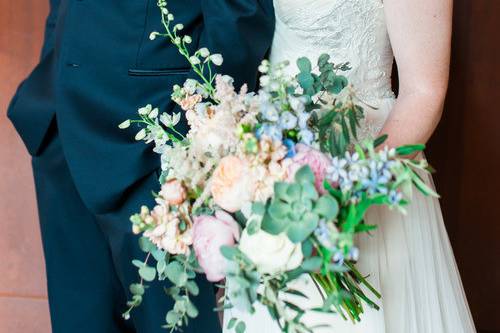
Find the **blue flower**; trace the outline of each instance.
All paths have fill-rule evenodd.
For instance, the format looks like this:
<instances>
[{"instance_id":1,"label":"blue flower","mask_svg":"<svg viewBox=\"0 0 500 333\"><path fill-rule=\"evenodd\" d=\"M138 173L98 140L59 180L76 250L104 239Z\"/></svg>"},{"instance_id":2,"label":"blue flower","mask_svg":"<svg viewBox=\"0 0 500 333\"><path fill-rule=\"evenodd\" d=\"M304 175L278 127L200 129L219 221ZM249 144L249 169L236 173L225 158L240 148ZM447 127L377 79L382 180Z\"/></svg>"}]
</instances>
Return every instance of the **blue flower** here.
<instances>
[{"instance_id":1,"label":"blue flower","mask_svg":"<svg viewBox=\"0 0 500 333\"><path fill-rule=\"evenodd\" d=\"M293 158L296 154L295 142L293 140L289 139L285 139L284 138L283 143L287 148L287 153L286 157L289 158Z\"/></svg>"},{"instance_id":2,"label":"blue flower","mask_svg":"<svg viewBox=\"0 0 500 333\"><path fill-rule=\"evenodd\" d=\"M294 116L291 112L287 111L286 111L281 114L279 121L279 124L283 130L289 130L294 129L297 125L297 117Z\"/></svg>"},{"instance_id":3,"label":"blue flower","mask_svg":"<svg viewBox=\"0 0 500 333\"><path fill-rule=\"evenodd\" d=\"M272 122L277 122L279 119L279 113L275 106L271 103L269 102L265 102L261 104L261 112L263 119Z\"/></svg>"},{"instance_id":4,"label":"blue flower","mask_svg":"<svg viewBox=\"0 0 500 333\"><path fill-rule=\"evenodd\" d=\"M387 185L392 177L392 175L387 167L386 163L380 162L372 161L369 166L369 176L361 182L363 186L371 195L378 193L387 194L388 190Z\"/></svg>"},{"instance_id":5,"label":"blue flower","mask_svg":"<svg viewBox=\"0 0 500 333\"><path fill-rule=\"evenodd\" d=\"M310 146L313 142L314 138L314 133L311 131L306 129L302 129L299 133L299 137L301 142L305 144Z\"/></svg>"},{"instance_id":6,"label":"blue flower","mask_svg":"<svg viewBox=\"0 0 500 333\"><path fill-rule=\"evenodd\" d=\"M344 264L345 258L344 254L340 251L336 251L338 252L335 252L332 259L334 264L340 266L342 266Z\"/></svg>"},{"instance_id":7,"label":"blue flower","mask_svg":"<svg viewBox=\"0 0 500 333\"><path fill-rule=\"evenodd\" d=\"M403 198L403 194L400 192L395 190L391 190L389 193L388 198L391 205L398 205L401 201Z\"/></svg>"},{"instance_id":8,"label":"blue flower","mask_svg":"<svg viewBox=\"0 0 500 333\"><path fill-rule=\"evenodd\" d=\"M283 133L282 135L282 130L276 125L269 124L265 124L258 128L257 130L255 134L256 134L257 139L260 139L262 135L265 135L271 138L276 141L282 141Z\"/></svg>"},{"instance_id":9,"label":"blue flower","mask_svg":"<svg viewBox=\"0 0 500 333\"><path fill-rule=\"evenodd\" d=\"M307 129L308 127L308 122L310 118L310 114L305 112L300 112L302 113L298 113L298 125L300 129Z\"/></svg>"}]
</instances>

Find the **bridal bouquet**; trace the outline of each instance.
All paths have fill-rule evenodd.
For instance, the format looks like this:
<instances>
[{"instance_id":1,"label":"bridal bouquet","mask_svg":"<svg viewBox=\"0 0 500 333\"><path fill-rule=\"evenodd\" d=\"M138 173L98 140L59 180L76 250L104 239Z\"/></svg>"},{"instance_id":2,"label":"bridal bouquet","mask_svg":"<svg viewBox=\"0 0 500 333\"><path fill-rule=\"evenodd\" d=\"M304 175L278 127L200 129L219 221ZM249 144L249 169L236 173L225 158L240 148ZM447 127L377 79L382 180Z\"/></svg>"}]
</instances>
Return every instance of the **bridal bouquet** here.
<instances>
[{"instance_id":1,"label":"bridal bouquet","mask_svg":"<svg viewBox=\"0 0 500 333\"><path fill-rule=\"evenodd\" d=\"M191 54L187 48L192 38L181 34L183 24L176 24L164 1L159 1L165 32L153 32L150 38L167 37L191 65L199 80L187 79L182 86L174 86L172 99L182 109L190 127L189 133L182 134L176 128L182 114L165 114L150 105L138 109L139 119L122 122L121 129L139 123L136 139L155 144L154 151L161 155L161 189L156 196L156 207L142 207L139 213L131 217L133 232L141 234L140 243L147 260L133 260L142 281L129 287L132 295L125 317L129 317L132 309L140 305L145 293L145 284L156 279L169 281L172 285L165 291L176 303L166 316L166 328L175 331L197 316L198 310L191 300L200 292L194 278L197 273L204 273L210 282L224 282L225 293L219 311L232 306L252 314L257 303L263 304L284 332L313 332L301 319L308 310L336 314L358 322L364 306L378 307L372 299L381 297L354 265L362 253L356 248L355 235L376 229L364 221L367 210L374 205L382 205L404 212L414 186L426 195L437 195L423 183L417 172L426 172L428 166L424 160L418 161L404 157L424 149L423 145L404 146L396 149L381 148L385 138L361 141L357 132L363 121L363 109L342 73L349 70L348 64L333 64L327 55L321 55L315 68L306 57L296 61L300 73L292 78L285 74L286 63L271 66L266 60L260 67L260 90L256 93L248 92L245 86L236 92L232 77L214 74L214 68L223 62L222 56L203 48ZM306 295L293 287L295 281L309 274L323 297L323 305L311 309L303 306ZM228 328L240 333L245 331L245 322L233 317Z\"/></svg>"}]
</instances>

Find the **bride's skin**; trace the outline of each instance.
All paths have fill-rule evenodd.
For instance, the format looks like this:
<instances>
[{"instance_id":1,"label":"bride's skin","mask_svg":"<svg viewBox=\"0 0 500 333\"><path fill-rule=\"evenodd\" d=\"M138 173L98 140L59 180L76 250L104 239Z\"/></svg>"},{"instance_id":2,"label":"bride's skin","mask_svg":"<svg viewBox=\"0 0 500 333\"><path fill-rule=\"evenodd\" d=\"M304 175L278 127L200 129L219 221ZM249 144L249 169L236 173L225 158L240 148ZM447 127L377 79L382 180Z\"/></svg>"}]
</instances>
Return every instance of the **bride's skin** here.
<instances>
[{"instance_id":1,"label":"bride's skin","mask_svg":"<svg viewBox=\"0 0 500 333\"><path fill-rule=\"evenodd\" d=\"M426 143L435 129L441 117L448 84L452 25L452 0L384 0L386 17L389 34L398 67L399 79L399 95L394 108L380 133L389 135L387 144L392 147L399 146L405 144Z\"/></svg>"}]
</instances>

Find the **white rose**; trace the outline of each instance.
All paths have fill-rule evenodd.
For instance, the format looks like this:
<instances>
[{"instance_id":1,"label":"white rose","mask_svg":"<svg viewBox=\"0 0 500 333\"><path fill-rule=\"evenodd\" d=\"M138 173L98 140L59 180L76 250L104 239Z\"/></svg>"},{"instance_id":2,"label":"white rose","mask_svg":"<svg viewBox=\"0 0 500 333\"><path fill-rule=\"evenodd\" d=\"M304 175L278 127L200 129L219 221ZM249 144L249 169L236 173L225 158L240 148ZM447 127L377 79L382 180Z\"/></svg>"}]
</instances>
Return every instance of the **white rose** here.
<instances>
[{"instance_id":1,"label":"white rose","mask_svg":"<svg viewBox=\"0 0 500 333\"><path fill-rule=\"evenodd\" d=\"M248 234L247 230L244 230L239 243L239 248L257 267L258 271L262 273L273 274L287 271L295 269L299 267L303 260L303 256L301 248L301 244L293 244L285 234L281 234L276 236L261 230L252 235Z\"/></svg>"}]
</instances>

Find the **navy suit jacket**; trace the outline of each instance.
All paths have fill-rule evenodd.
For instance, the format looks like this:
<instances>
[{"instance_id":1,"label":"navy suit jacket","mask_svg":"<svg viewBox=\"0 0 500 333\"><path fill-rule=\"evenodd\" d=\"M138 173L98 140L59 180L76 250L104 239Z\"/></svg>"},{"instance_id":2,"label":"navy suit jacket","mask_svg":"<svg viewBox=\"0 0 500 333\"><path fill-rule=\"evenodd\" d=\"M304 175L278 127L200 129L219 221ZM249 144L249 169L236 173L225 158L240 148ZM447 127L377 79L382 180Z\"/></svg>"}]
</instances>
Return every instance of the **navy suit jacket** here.
<instances>
[{"instance_id":1,"label":"navy suit jacket","mask_svg":"<svg viewBox=\"0 0 500 333\"><path fill-rule=\"evenodd\" d=\"M55 117L65 156L74 181L85 204L96 213L105 213L117 208L133 185L159 167L159 158L145 144L133 140L136 127L123 132L116 125L129 118L135 118L137 109L149 103L160 107L162 111L172 111L175 105L169 100L172 86L183 82L191 72L184 58L179 55L177 49L164 39L148 40L151 31L162 31L160 13L155 0L51 0L51 10L47 20L45 38L40 62L29 76L20 86L9 107L8 114L31 154L36 156L42 150L44 138L51 123ZM264 58L270 47L274 30L274 16L272 0L168 0L169 9L176 17L175 23L183 23L187 34L193 37L192 48L207 47L213 52L223 54L225 61L219 72L235 77L237 86L247 82L251 90L255 87L258 63Z\"/></svg>"}]
</instances>

